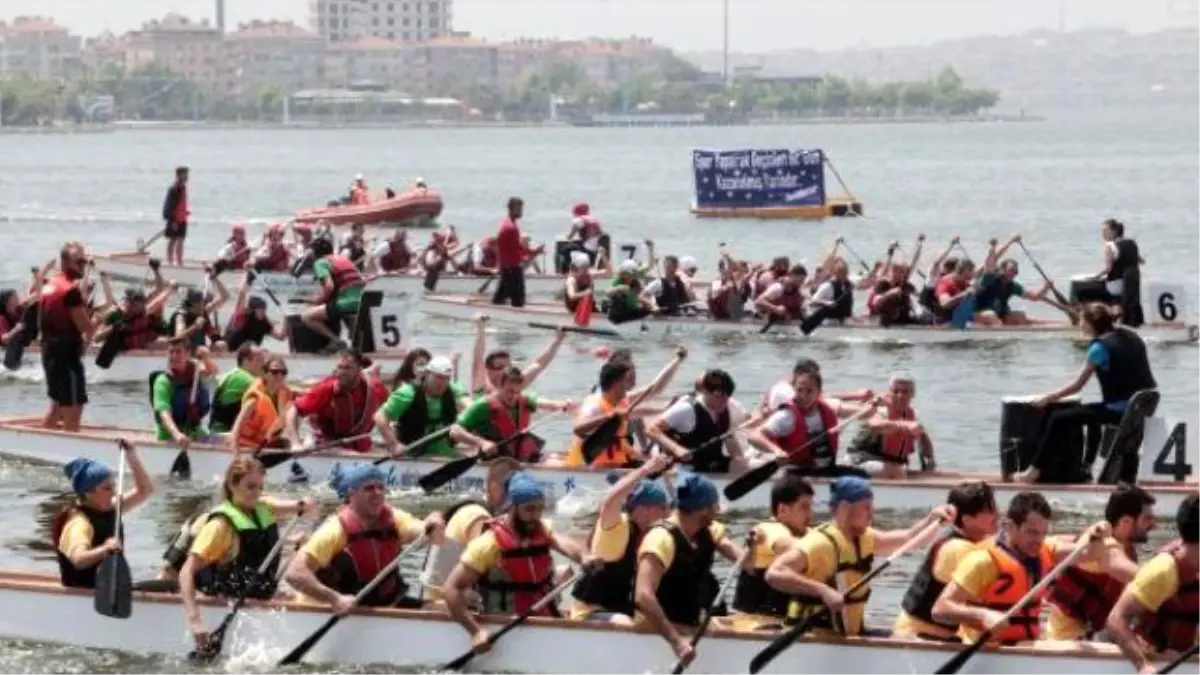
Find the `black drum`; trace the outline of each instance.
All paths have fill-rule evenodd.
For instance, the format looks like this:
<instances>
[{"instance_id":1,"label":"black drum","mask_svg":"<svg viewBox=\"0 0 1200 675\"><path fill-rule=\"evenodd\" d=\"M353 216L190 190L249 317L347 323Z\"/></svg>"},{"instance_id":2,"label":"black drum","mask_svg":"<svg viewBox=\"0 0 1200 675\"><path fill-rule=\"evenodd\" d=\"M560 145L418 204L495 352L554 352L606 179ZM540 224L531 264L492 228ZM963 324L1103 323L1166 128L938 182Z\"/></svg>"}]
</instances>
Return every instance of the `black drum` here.
<instances>
[{"instance_id":1,"label":"black drum","mask_svg":"<svg viewBox=\"0 0 1200 675\"><path fill-rule=\"evenodd\" d=\"M576 251L582 251L588 254L592 264L596 263L596 255L589 252L584 249L581 242L576 240L569 241L560 239L555 242L554 259L554 267L555 273L561 276L570 272L571 254ZM599 238L599 249L608 252L611 261L611 243L610 236L606 233L602 233Z\"/></svg>"},{"instance_id":2,"label":"black drum","mask_svg":"<svg viewBox=\"0 0 1200 675\"><path fill-rule=\"evenodd\" d=\"M1074 303L1101 302L1107 304L1113 303L1115 299L1107 290L1105 281L1091 278L1077 278L1071 280L1069 295L1070 300Z\"/></svg>"},{"instance_id":3,"label":"black drum","mask_svg":"<svg viewBox=\"0 0 1200 675\"><path fill-rule=\"evenodd\" d=\"M1012 397L1002 399L1002 414L999 444L999 450L1002 475L1006 477L1025 469L1030 465L1050 414L1057 410L1079 407L1080 403L1077 397L1055 402L1043 408L1036 408L1031 405L1032 397ZM1061 430L1060 437L1052 441L1057 456L1082 457L1084 445L1084 433L1081 427L1072 425ZM1078 468L1061 467L1074 475ZM1042 482L1050 482L1051 476L1044 476Z\"/></svg>"}]
</instances>

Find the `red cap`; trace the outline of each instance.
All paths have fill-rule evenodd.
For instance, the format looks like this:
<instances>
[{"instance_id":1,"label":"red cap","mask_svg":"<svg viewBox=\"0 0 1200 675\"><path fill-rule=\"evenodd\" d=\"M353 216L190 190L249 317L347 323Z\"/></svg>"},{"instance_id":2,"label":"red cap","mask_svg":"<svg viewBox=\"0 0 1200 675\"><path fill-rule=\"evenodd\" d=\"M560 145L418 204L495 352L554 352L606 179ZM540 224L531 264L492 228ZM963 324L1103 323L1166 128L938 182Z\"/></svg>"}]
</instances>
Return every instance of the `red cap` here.
<instances>
[{"instance_id":1,"label":"red cap","mask_svg":"<svg viewBox=\"0 0 1200 675\"><path fill-rule=\"evenodd\" d=\"M583 202L580 202L575 205L573 209L573 215L577 217L588 215L590 211L590 208L588 204Z\"/></svg>"}]
</instances>

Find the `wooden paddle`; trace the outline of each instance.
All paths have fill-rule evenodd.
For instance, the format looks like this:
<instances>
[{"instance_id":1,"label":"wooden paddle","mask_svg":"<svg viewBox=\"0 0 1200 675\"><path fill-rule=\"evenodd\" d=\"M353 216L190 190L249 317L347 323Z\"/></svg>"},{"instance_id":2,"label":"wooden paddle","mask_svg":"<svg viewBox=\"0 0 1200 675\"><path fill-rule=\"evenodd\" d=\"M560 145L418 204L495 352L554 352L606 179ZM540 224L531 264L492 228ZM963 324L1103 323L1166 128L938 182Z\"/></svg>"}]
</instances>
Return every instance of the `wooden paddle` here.
<instances>
[{"instance_id":1,"label":"wooden paddle","mask_svg":"<svg viewBox=\"0 0 1200 675\"><path fill-rule=\"evenodd\" d=\"M220 655L223 645L224 636L246 600L252 584L246 583L241 588L231 608L217 628L211 633L205 646L192 651L187 656L188 660L194 662L210 662ZM276 542L256 571L256 580L261 580L274 560L278 557L293 531L301 519L303 513L301 509L280 535Z\"/></svg>"},{"instance_id":2,"label":"wooden paddle","mask_svg":"<svg viewBox=\"0 0 1200 675\"><path fill-rule=\"evenodd\" d=\"M1049 572L1004 614L1001 622L995 626L985 630L969 645L964 648L935 671L935 675L947 675L958 673L968 660L990 641L995 632L1037 597L1063 572L1072 566L1085 553L1088 546L1097 536L1093 531L1089 536L1081 537L1072 552Z\"/></svg>"},{"instance_id":3,"label":"wooden paddle","mask_svg":"<svg viewBox=\"0 0 1200 675\"><path fill-rule=\"evenodd\" d=\"M573 567L566 579L547 593L544 597L533 605L526 611L508 622L497 631L490 634L486 643L489 647L495 644L501 637L522 624L553 602L575 582L576 572ZM438 672L459 670L469 663L477 654L473 648L452 661L439 667Z\"/></svg>"},{"instance_id":4,"label":"wooden paddle","mask_svg":"<svg viewBox=\"0 0 1200 675\"><path fill-rule=\"evenodd\" d=\"M256 454L259 460L265 468L269 469L288 461L293 460L345 444L370 437L372 432L367 432L359 435L315 445L310 448L305 448L297 451L275 452Z\"/></svg>"},{"instance_id":5,"label":"wooden paddle","mask_svg":"<svg viewBox=\"0 0 1200 675\"><path fill-rule=\"evenodd\" d=\"M326 622L284 657L277 665L281 667L299 663L308 652L335 626L343 619L344 615L333 615ZM354 598L355 606L371 593L380 584L389 576L395 572L404 558L427 541L428 532L408 546L379 572Z\"/></svg>"},{"instance_id":6,"label":"wooden paddle","mask_svg":"<svg viewBox=\"0 0 1200 675\"><path fill-rule=\"evenodd\" d=\"M148 248L165 234L165 228L162 228L155 233L150 239L143 241L139 240L137 244L137 253L144 254Z\"/></svg>"},{"instance_id":7,"label":"wooden paddle","mask_svg":"<svg viewBox=\"0 0 1200 675\"><path fill-rule=\"evenodd\" d=\"M131 571L122 550L107 554L101 562L97 570L94 592L94 609L100 615L121 619L128 619L132 614L132 584ZM123 544L122 524L122 509L124 497L125 455L129 443L121 438L118 442L119 450L119 466L115 497L115 536L119 542Z\"/></svg>"},{"instance_id":8,"label":"wooden paddle","mask_svg":"<svg viewBox=\"0 0 1200 675\"><path fill-rule=\"evenodd\" d=\"M754 550L754 529L747 534L745 549L728 573L726 578L710 606L705 608L702 614L698 628L691 638L690 643L695 656L695 649L708 630L713 614L739 575L742 567ZM690 664L678 659L671 671L672 675L681 675Z\"/></svg>"},{"instance_id":9,"label":"wooden paddle","mask_svg":"<svg viewBox=\"0 0 1200 675\"><path fill-rule=\"evenodd\" d=\"M1065 308L1069 308L1074 304L1058 290L1042 267L1034 257L1022 240L1018 240L1018 244L1035 269L1047 284L1050 284L1051 290L1057 302ZM1074 312L1064 309L1064 313L1070 318L1073 323L1078 322L1078 315Z\"/></svg>"},{"instance_id":10,"label":"wooden paddle","mask_svg":"<svg viewBox=\"0 0 1200 675\"><path fill-rule=\"evenodd\" d=\"M532 423L524 429L495 444L496 452L485 456L484 453L478 452L472 455L450 461L418 479L418 484L426 493L430 493L450 482L469 471L481 460L501 456L503 447L530 433L534 429L548 421L554 419L561 413L551 413Z\"/></svg>"},{"instance_id":11,"label":"wooden paddle","mask_svg":"<svg viewBox=\"0 0 1200 675\"><path fill-rule=\"evenodd\" d=\"M414 450L424 447L450 433L451 426L447 426L420 438L405 447L405 455L412 455ZM377 466L381 465L396 458L389 454L374 461L373 464Z\"/></svg>"},{"instance_id":12,"label":"wooden paddle","mask_svg":"<svg viewBox=\"0 0 1200 675\"><path fill-rule=\"evenodd\" d=\"M1158 671L1158 675L1166 675L1172 672L1189 659L1196 656L1200 649L1200 644L1193 646L1163 668Z\"/></svg>"},{"instance_id":13,"label":"wooden paddle","mask_svg":"<svg viewBox=\"0 0 1200 675\"><path fill-rule=\"evenodd\" d=\"M807 617L777 637L751 660L748 671L754 675L759 672L784 651L796 640L811 629L817 619L829 613L828 607L822 607L819 611ZM942 525L942 521L935 521L930 523L917 535L903 544L882 562L842 593L843 597L850 597L857 591L864 588L875 578L884 572L897 560L922 543L930 531Z\"/></svg>"},{"instance_id":14,"label":"wooden paddle","mask_svg":"<svg viewBox=\"0 0 1200 675\"><path fill-rule=\"evenodd\" d=\"M756 414L743 421L739 426L735 427L716 437L709 439L694 449L690 450L688 454L690 456L713 445L721 444L737 433L747 428L760 421L761 418ZM649 480L656 480L659 478L674 465L687 460L687 457L682 457L672 454L666 467L648 477Z\"/></svg>"},{"instance_id":15,"label":"wooden paddle","mask_svg":"<svg viewBox=\"0 0 1200 675\"><path fill-rule=\"evenodd\" d=\"M730 482L722 492L728 501L736 501L769 480L780 467L781 463L779 457L775 457L766 463L748 471ZM824 437L837 433L853 422L874 412L874 407L868 406L854 415L844 420L831 430L827 430L810 439L806 444L794 452L799 452L811 446ZM802 424L803 420L797 420L796 424Z\"/></svg>"},{"instance_id":16,"label":"wooden paddle","mask_svg":"<svg viewBox=\"0 0 1200 675\"><path fill-rule=\"evenodd\" d=\"M20 368L26 348L30 345L37 331L32 331L28 328L39 320L40 301L31 303L24 310L20 327L11 333L5 346L4 363L5 368L14 372Z\"/></svg>"}]
</instances>

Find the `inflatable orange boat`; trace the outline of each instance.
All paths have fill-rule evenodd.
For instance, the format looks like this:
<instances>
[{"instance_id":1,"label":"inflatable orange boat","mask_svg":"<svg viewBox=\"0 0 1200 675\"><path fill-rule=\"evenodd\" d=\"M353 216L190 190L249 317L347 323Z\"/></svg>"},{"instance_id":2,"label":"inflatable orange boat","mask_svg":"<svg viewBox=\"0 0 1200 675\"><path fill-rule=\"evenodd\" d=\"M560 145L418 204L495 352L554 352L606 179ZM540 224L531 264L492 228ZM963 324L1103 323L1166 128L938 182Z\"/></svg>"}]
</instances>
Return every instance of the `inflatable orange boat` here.
<instances>
[{"instance_id":1,"label":"inflatable orange boat","mask_svg":"<svg viewBox=\"0 0 1200 675\"><path fill-rule=\"evenodd\" d=\"M342 205L315 207L298 211L295 218L297 222L313 223L320 221L336 226L392 224L412 224L416 221L436 219L443 211L443 201L439 192L425 188L414 188L399 194L392 198L381 198L368 204L360 205Z\"/></svg>"}]
</instances>

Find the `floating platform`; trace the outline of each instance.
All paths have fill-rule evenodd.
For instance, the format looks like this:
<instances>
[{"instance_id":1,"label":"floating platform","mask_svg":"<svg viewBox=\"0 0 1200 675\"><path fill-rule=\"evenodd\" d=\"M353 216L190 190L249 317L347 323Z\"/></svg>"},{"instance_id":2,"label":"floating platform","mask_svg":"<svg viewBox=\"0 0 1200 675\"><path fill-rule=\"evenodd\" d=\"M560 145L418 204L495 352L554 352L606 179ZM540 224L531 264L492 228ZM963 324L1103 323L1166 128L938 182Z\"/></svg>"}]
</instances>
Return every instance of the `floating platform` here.
<instances>
[{"instance_id":1,"label":"floating platform","mask_svg":"<svg viewBox=\"0 0 1200 675\"><path fill-rule=\"evenodd\" d=\"M704 207L692 206L690 210L693 215L700 218L744 218L767 219L797 219L818 220L831 217L854 217L863 215L864 211L863 203L859 200L847 197L833 199L818 205L755 207L744 208L736 207Z\"/></svg>"}]
</instances>

